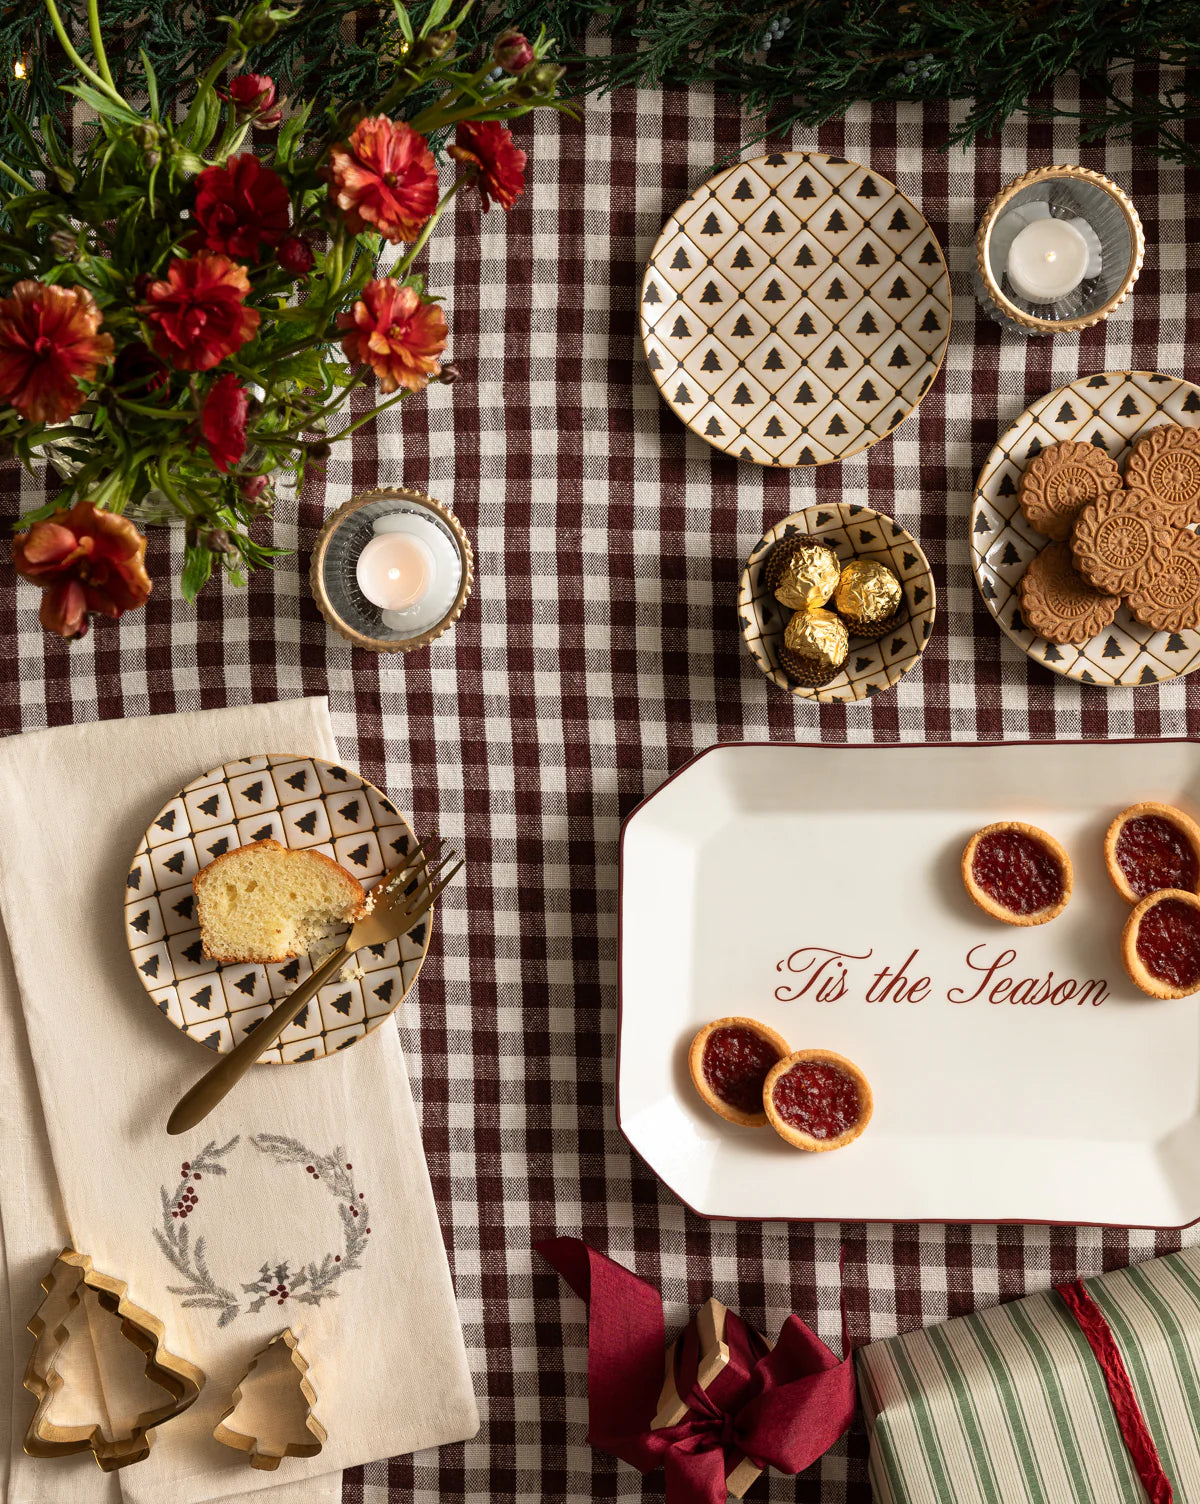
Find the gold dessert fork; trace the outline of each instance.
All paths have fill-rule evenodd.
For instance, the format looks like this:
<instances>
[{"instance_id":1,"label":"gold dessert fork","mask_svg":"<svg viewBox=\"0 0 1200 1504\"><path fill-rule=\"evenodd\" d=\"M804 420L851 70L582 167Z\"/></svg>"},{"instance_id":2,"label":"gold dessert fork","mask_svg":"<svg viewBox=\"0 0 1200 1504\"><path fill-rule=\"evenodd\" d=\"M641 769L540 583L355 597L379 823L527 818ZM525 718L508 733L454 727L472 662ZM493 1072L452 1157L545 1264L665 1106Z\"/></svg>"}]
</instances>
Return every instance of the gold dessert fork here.
<instances>
[{"instance_id":1,"label":"gold dessert fork","mask_svg":"<svg viewBox=\"0 0 1200 1504\"><path fill-rule=\"evenodd\" d=\"M434 836L412 848L402 863L385 876L373 891L372 909L355 923L342 946L326 959L311 976L286 997L229 1053L223 1055L177 1103L167 1122L167 1133L174 1135L187 1131L204 1119L280 1035L315 994L335 976L350 955L361 948L390 941L406 934L427 912L464 863L452 849L444 848L441 838Z\"/></svg>"}]
</instances>

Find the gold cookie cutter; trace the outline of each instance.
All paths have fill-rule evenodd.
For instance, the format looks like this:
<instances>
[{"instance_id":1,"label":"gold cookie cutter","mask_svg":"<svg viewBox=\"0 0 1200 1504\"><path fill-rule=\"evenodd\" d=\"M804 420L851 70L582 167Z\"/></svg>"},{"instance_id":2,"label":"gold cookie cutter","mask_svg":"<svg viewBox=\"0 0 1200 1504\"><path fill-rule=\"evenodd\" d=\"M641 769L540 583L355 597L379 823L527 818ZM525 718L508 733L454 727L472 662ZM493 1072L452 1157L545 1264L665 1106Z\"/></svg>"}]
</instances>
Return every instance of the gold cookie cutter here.
<instances>
[{"instance_id":1,"label":"gold cookie cutter","mask_svg":"<svg viewBox=\"0 0 1200 1504\"><path fill-rule=\"evenodd\" d=\"M329 1435L314 1414L317 1397L315 1389L307 1376L310 1366L302 1354L296 1335L288 1328L280 1333L255 1355L232 1394L230 1403L213 1432L214 1438L224 1445L247 1452L250 1466L263 1470L276 1470L284 1457L313 1457L321 1451ZM259 1364L277 1343L283 1343L288 1350L291 1364L297 1374L299 1391L306 1403L305 1426L313 1440L288 1440L280 1452L265 1446L261 1437L233 1430L225 1424L242 1401L242 1390Z\"/></svg>"},{"instance_id":2,"label":"gold cookie cutter","mask_svg":"<svg viewBox=\"0 0 1200 1504\"><path fill-rule=\"evenodd\" d=\"M65 1248L41 1282L44 1297L27 1325L35 1340L22 1383L38 1402L24 1438L24 1452L40 1459L91 1450L99 1467L106 1473L143 1460L150 1454L153 1428L184 1412L198 1397L206 1379L201 1369L166 1350L164 1323L127 1298L127 1283L94 1269L90 1256ZM82 1303L86 1289L92 1291L103 1310L121 1319L121 1334L146 1357L145 1377L170 1395L166 1403L141 1413L123 1435L106 1439L101 1423L61 1426L48 1419L48 1412L65 1382L57 1370L59 1358L71 1337L67 1324L69 1316Z\"/></svg>"}]
</instances>

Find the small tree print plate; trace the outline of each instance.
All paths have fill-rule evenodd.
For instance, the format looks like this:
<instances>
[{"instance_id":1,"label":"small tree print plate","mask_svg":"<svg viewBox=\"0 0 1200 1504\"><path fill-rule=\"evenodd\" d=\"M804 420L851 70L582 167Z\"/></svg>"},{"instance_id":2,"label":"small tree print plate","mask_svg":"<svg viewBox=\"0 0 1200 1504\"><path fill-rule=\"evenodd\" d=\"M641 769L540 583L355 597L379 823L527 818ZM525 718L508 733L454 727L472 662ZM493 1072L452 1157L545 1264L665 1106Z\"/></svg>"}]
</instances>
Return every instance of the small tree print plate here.
<instances>
[{"instance_id":1,"label":"small tree print plate","mask_svg":"<svg viewBox=\"0 0 1200 1504\"><path fill-rule=\"evenodd\" d=\"M291 754L270 754L229 763L200 776L169 801L151 823L135 855L126 879L125 927L136 973L157 1007L176 1027L211 1050L227 1054L284 996L312 973L310 958L300 957L276 964L219 963L204 956L192 884L195 873L229 850L269 837L292 849L316 850L338 862L370 889L416 844L411 826L385 795L352 770L319 759ZM261 1059L272 1064L304 1062L343 1050L375 1028L396 1009L415 982L429 945L431 915L398 941L363 949L350 961L356 974L322 988Z\"/></svg>"},{"instance_id":2,"label":"small tree print plate","mask_svg":"<svg viewBox=\"0 0 1200 1504\"><path fill-rule=\"evenodd\" d=\"M936 590L927 559L913 537L891 518L856 504L835 503L810 507L782 519L755 545L742 576L738 599L739 620L747 646L758 667L774 684L796 695L826 702L846 702L870 698L896 684L919 660L932 631L936 610ZM778 649L793 612L777 602L764 574L768 558L778 540L796 534L808 534L833 548L843 565L855 558L870 558L890 567L900 580L906 611L895 630L872 642L852 637L844 668L831 682L816 689L795 683L778 661Z\"/></svg>"},{"instance_id":3,"label":"small tree print plate","mask_svg":"<svg viewBox=\"0 0 1200 1504\"><path fill-rule=\"evenodd\" d=\"M1123 604L1112 624L1083 645L1054 645L1025 626L1016 590L1028 564L1049 541L1026 522L1016 501L1020 477L1025 465L1046 447L1065 440L1086 441L1102 448L1122 466L1132 441L1159 424L1200 425L1200 386L1162 373L1121 371L1081 377L1037 400L1021 414L992 450L977 480L971 522L972 567L984 601L1002 631L1030 658L1053 671L1083 683L1108 687L1158 683L1189 673L1200 666L1200 631L1161 632L1136 621Z\"/></svg>"}]
</instances>

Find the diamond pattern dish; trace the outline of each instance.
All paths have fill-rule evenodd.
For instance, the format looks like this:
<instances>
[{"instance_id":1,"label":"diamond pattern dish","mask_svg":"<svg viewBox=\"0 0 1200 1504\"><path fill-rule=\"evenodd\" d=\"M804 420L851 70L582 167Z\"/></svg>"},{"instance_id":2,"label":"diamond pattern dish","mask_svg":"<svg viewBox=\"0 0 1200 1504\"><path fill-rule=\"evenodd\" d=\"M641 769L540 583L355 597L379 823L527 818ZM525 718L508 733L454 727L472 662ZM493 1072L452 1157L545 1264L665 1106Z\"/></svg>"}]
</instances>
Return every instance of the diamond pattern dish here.
<instances>
[{"instance_id":1,"label":"diamond pattern dish","mask_svg":"<svg viewBox=\"0 0 1200 1504\"><path fill-rule=\"evenodd\" d=\"M665 402L688 427L723 452L764 465L790 467L841 461L887 436L918 405L939 370L948 340L951 317L950 280L940 247L917 207L882 175L841 157L779 151L729 168L702 185L668 220L649 260L641 294L641 328L647 361Z\"/></svg>"},{"instance_id":2,"label":"diamond pattern dish","mask_svg":"<svg viewBox=\"0 0 1200 1504\"><path fill-rule=\"evenodd\" d=\"M406 854L415 839L411 826L386 796L352 770L316 758L276 753L225 764L195 779L158 813L139 846L126 879L125 928L136 972L156 1006L176 1027L217 1053L229 1053L278 1001L312 973L311 957L271 964L217 963L204 956L192 885L194 874L230 849L271 837L289 848L315 850L339 862L369 889ZM431 921L427 918L400 940L362 950L350 963L363 972L324 986L261 1059L271 1063L305 1062L347 1048L390 1016L414 984L428 948Z\"/></svg>"},{"instance_id":3,"label":"diamond pattern dish","mask_svg":"<svg viewBox=\"0 0 1200 1504\"><path fill-rule=\"evenodd\" d=\"M813 506L784 518L762 538L751 552L741 579L738 600L739 621L749 650L761 671L779 687L793 694L826 702L847 702L870 698L893 685L918 662L931 633L936 611L936 590L927 559L913 537L893 519L856 504L838 503ZM894 571L902 586L905 614L895 630L872 642L851 635L849 653L842 671L827 684L816 688L796 683L781 665L777 654L793 611L779 603L766 579L766 564L772 549L781 538L798 534L816 537L833 548L843 566L853 558L874 559Z\"/></svg>"},{"instance_id":4,"label":"diamond pattern dish","mask_svg":"<svg viewBox=\"0 0 1200 1504\"><path fill-rule=\"evenodd\" d=\"M1176 377L1152 372L1108 372L1079 378L1039 399L1023 412L994 447L978 478L972 511L971 540L973 571L987 607L1005 634L1033 660L1076 681L1108 687L1160 683L1200 668L1200 631L1165 632L1137 622L1123 604L1112 624L1079 646L1051 644L1028 627L1021 614L1017 588L1027 566L1048 541L1025 521L1016 502L1020 476L1027 463L1049 445L1066 439L1086 441L1104 449L1114 461L1122 464L1133 441L1163 423L1200 428L1200 387Z\"/></svg>"}]
</instances>

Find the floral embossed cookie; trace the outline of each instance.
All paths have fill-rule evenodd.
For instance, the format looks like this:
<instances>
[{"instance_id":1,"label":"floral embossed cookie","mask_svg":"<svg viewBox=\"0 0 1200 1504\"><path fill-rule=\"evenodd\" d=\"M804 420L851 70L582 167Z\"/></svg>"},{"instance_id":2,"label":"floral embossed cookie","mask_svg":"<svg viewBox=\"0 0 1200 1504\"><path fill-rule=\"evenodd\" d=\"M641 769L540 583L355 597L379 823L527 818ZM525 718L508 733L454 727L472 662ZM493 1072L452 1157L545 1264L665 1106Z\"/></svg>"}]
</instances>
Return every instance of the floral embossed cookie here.
<instances>
[{"instance_id":1,"label":"floral embossed cookie","mask_svg":"<svg viewBox=\"0 0 1200 1504\"><path fill-rule=\"evenodd\" d=\"M1200 520L1200 430L1173 425L1165 425L1156 428L1135 443L1126 465L1125 483L1127 487L1145 490L1169 510L1176 525L1182 527Z\"/></svg>"},{"instance_id":2,"label":"floral embossed cookie","mask_svg":"<svg viewBox=\"0 0 1200 1504\"><path fill-rule=\"evenodd\" d=\"M1021 476L1018 492L1018 505L1029 524L1055 541L1065 541L1083 507L1122 490L1121 474L1116 464L1103 449L1086 442L1065 441L1047 447L1028 464Z\"/></svg>"},{"instance_id":3,"label":"floral embossed cookie","mask_svg":"<svg viewBox=\"0 0 1200 1504\"><path fill-rule=\"evenodd\" d=\"M1087 642L1112 622L1120 605L1120 598L1096 589L1074 567L1070 550L1065 543L1053 542L1030 562L1019 584L1018 591L1023 616L1027 625L1049 641L1058 644L1077 644Z\"/></svg>"},{"instance_id":4,"label":"floral embossed cookie","mask_svg":"<svg viewBox=\"0 0 1200 1504\"><path fill-rule=\"evenodd\" d=\"M1107 594L1124 597L1146 584L1165 562L1178 534L1165 508L1146 491L1120 491L1087 506L1078 516L1070 545L1075 566L1092 586Z\"/></svg>"},{"instance_id":5,"label":"floral embossed cookie","mask_svg":"<svg viewBox=\"0 0 1200 1504\"><path fill-rule=\"evenodd\" d=\"M1180 531L1175 537L1165 559L1128 593L1127 604L1135 619L1159 631L1177 632L1200 627L1200 537L1190 531Z\"/></svg>"}]
</instances>

